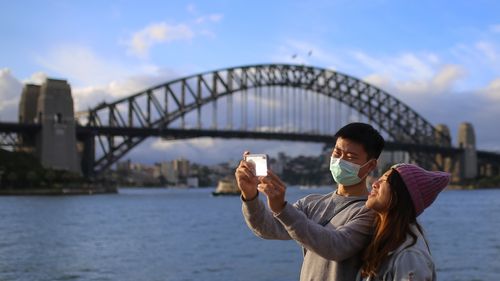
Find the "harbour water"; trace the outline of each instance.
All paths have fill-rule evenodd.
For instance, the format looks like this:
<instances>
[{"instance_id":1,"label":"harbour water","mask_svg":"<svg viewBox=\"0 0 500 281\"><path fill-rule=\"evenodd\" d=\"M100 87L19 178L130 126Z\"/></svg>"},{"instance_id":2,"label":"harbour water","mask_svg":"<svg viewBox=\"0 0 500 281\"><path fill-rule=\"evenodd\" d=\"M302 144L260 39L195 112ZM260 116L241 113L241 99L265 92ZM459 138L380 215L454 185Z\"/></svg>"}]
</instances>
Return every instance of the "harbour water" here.
<instances>
[{"instance_id":1,"label":"harbour water","mask_svg":"<svg viewBox=\"0 0 500 281\"><path fill-rule=\"evenodd\" d=\"M119 194L94 196L18 197L0 197L0 280L51 280L166 280L170 281L193 280L274 280L297 280L302 259L301 250L294 241L268 241L257 238L247 228L242 218L240 197L211 197L212 189L120 189ZM444 191L431 208L426 210L420 220L426 231L437 268L439 280L461 281L478 280L497 280L500 276L500 189L464 191ZM297 188L288 188L287 200L293 201L310 193L327 193L330 188L304 190Z\"/></svg>"}]
</instances>

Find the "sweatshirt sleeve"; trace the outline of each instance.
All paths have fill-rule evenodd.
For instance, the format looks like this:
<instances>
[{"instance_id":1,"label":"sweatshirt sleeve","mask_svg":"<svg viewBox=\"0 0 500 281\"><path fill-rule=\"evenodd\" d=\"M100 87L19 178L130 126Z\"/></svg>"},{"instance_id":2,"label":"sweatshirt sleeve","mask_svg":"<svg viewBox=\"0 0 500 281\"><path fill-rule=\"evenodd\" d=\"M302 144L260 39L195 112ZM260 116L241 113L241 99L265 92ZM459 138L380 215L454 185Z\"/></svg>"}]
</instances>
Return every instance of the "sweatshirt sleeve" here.
<instances>
[{"instance_id":1,"label":"sweatshirt sleeve","mask_svg":"<svg viewBox=\"0 0 500 281\"><path fill-rule=\"evenodd\" d=\"M283 226L273 215L265 206L264 202L263 202L257 197L248 201L242 200L242 212L245 220L248 226L252 231L256 235L261 238L265 239L286 240L290 240L291 238L287 231Z\"/></svg>"},{"instance_id":2,"label":"sweatshirt sleeve","mask_svg":"<svg viewBox=\"0 0 500 281\"><path fill-rule=\"evenodd\" d=\"M335 229L331 224L325 227L307 218L304 213L287 204L281 213L275 216L282 224L291 237L299 243L303 247L321 256L326 259L340 261L344 260L353 256L363 250L369 242L372 232L373 216L373 212L365 208L361 208L355 216L347 223Z\"/></svg>"},{"instance_id":3,"label":"sweatshirt sleeve","mask_svg":"<svg viewBox=\"0 0 500 281\"><path fill-rule=\"evenodd\" d=\"M395 262L394 267L394 281L428 281L435 280L434 275L434 264L428 257L417 251L411 250L406 250L400 254Z\"/></svg>"}]
</instances>

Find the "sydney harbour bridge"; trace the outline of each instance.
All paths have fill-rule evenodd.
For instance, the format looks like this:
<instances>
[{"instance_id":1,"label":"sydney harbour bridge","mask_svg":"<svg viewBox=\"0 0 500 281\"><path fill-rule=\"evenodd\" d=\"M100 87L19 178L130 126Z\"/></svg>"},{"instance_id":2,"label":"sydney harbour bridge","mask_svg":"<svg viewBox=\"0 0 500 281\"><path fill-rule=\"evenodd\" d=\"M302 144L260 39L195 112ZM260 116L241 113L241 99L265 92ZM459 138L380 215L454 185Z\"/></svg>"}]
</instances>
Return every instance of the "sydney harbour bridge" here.
<instances>
[{"instance_id":1,"label":"sydney harbour bridge","mask_svg":"<svg viewBox=\"0 0 500 281\"><path fill-rule=\"evenodd\" d=\"M409 106L383 90L346 74L326 69L301 65L277 64L263 64L228 68L192 75L167 82L112 102L103 102L82 112L74 113L70 86L63 80L48 79L43 85L25 85L21 99L18 123L0 123L0 140L2 146L12 146L35 153L45 166L74 170L89 176L96 176L108 169L135 147L149 137L159 137L169 140L203 137L314 142L333 145L332 136L341 126L354 121L369 123L382 133L387 142L385 152L404 153L411 161L426 167L454 172L460 178L500 175L500 154L476 150L474 132L464 133L457 146L453 146L447 125L433 125Z\"/></svg>"}]
</instances>

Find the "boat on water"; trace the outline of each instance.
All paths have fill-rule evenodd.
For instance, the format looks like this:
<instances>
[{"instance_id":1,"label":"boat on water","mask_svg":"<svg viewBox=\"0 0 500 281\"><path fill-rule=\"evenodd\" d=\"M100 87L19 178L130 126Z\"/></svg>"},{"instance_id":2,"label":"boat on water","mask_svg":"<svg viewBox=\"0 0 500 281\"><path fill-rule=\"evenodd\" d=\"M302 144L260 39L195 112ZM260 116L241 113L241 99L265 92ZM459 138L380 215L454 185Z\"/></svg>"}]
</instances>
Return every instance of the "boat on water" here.
<instances>
[{"instance_id":1,"label":"boat on water","mask_svg":"<svg viewBox=\"0 0 500 281\"><path fill-rule=\"evenodd\" d=\"M227 178L220 179L216 188L212 193L213 196L228 195L238 196L241 194L239 189L237 186L236 180L235 178L225 177Z\"/></svg>"}]
</instances>

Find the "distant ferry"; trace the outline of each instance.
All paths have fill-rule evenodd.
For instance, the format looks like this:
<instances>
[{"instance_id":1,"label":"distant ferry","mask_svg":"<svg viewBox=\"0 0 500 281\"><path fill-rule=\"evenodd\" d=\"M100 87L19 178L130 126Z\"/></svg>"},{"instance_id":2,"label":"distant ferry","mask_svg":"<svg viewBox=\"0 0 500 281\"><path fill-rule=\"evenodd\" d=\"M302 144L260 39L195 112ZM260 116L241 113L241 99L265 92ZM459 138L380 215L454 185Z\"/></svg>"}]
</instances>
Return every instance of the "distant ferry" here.
<instances>
[{"instance_id":1,"label":"distant ferry","mask_svg":"<svg viewBox=\"0 0 500 281\"><path fill-rule=\"evenodd\" d=\"M212 195L216 196L223 195L233 195L238 196L241 194L234 177L226 177L224 178L219 180L218 184L214 192L212 192Z\"/></svg>"}]
</instances>

